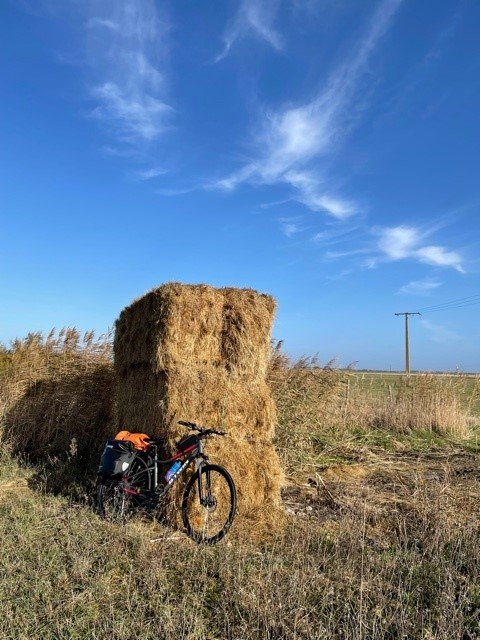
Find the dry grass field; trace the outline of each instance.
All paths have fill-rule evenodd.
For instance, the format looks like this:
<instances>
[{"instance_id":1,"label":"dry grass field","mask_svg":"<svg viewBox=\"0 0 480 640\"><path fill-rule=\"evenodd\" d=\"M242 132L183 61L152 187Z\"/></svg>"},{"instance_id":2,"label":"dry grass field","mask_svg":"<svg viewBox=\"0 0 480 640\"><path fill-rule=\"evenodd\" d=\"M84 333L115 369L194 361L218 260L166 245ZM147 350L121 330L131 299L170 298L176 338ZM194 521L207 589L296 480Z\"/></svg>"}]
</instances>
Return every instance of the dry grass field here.
<instances>
[{"instance_id":1,"label":"dry grass field","mask_svg":"<svg viewBox=\"0 0 480 640\"><path fill-rule=\"evenodd\" d=\"M368 393L376 393L380 395L386 395L394 391L402 384L404 377L402 373L374 372L355 372L352 378L353 383ZM448 373L434 373L430 375L446 379L446 383L456 384L459 392L467 403L471 403L472 409L474 414L480 415L480 393L478 392L479 378L479 374L474 374ZM425 374L419 373L413 373L412 376L413 381Z\"/></svg>"},{"instance_id":2,"label":"dry grass field","mask_svg":"<svg viewBox=\"0 0 480 640\"><path fill-rule=\"evenodd\" d=\"M37 335L16 343L4 359L0 376L0 411L3 433L0 457L1 608L0 637L15 640L171 638L195 640L254 639L413 639L472 640L480 637L480 495L478 377L416 375L408 386L400 376L393 381L383 376L370 384L359 373L339 371L307 359L292 364L277 347L272 354L268 379L279 410L276 444L286 475L283 497L287 516L285 525L267 532L250 530L237 521L224 541L215 547L198 547L183 535L154 521L132 520L125 526L101 521L91 508L92 481L101 439L111 431L113 411L109 341L69 331L46 338Z\"/></svg>"}]
</instances>

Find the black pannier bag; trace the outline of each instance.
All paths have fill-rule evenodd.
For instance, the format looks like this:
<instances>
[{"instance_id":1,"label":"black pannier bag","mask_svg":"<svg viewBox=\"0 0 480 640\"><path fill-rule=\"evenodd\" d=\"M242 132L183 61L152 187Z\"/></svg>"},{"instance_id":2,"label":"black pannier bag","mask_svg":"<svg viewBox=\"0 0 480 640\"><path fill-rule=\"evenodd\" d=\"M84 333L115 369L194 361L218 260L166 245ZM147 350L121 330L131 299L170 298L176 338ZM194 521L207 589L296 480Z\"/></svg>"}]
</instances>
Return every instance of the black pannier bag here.
<instances>
[{"instance_id":1,"label":"black pannier bag","mask_svg":"<svg viewBox=\"0 0 480 640\"><path fill-rule=\"evenodd\" d=\"M105 478L118 476L125 473L129 468L136 454L134 446L131 442L112 439L109 439L106 444L101 459L98 474Z\"/></svg>"}]
</instances>

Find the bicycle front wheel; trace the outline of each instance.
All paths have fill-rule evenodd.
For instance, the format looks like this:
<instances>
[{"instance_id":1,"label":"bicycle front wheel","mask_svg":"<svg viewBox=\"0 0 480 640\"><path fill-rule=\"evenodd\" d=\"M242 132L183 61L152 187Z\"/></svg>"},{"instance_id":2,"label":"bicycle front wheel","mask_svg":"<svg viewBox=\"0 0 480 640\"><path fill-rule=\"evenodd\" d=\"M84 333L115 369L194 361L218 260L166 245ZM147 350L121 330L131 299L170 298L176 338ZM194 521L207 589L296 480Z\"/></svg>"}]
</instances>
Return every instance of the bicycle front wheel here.
<instances>
[{"instance_id":1,"label":"bicycle front wheel","mask_svg":"<svg viewBox=\"0 0 480 640\"><path fill-rule=\"evenodd\" d=\"M198 543L209 544L214 544L223 538L229 530L236 512L236 490L233 480L228 472L221 466L208 464L201 467L201 472L196 471L190 479L185 488L182 503L182 516L187 535Z\"/></svg>"}]
</instances>

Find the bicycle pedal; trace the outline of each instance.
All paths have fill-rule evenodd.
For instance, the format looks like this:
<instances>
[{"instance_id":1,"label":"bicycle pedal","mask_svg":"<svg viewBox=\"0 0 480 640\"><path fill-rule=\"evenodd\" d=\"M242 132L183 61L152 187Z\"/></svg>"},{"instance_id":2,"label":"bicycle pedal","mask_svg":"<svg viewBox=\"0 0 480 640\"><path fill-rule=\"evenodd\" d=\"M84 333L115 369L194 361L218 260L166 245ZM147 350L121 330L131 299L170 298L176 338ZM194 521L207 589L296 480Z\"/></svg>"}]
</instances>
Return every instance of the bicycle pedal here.
<instances>
[{"instance_id":1,"label":"bicycle pedal","mask_svg":"<svg viewBox=\"0 0 480 640\"><path fill-rule=\"evenodd\" d=\"M126 488L124 489L125 493L126 493L130 495L138 495L142 492L141 491L140 489L132 488Z\"/></svg>"}]
</instances>

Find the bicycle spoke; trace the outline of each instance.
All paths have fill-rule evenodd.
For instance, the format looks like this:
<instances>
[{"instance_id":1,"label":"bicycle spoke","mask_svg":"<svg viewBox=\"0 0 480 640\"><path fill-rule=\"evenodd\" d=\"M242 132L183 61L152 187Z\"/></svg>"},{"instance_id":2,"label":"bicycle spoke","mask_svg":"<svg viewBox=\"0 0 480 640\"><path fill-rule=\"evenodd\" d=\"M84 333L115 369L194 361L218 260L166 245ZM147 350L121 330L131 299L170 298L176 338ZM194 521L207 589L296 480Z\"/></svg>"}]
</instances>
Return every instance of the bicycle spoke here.
<instances>
[{"instance_id":1,"label":"bicycle spoke","mask_svg":"<svg viewBox=\"0 0 480 640\"><path fill-rule=\"evenodd\" d=\"M201 474L201 496L198 490L198 483L196 479L187 488L187 493L182 507L189 534L198 541L209 542L216 542L226 533L233 517L235 506L235 493L233 484L224 470L219 471L220 467L211 468L207 467Z\"/></svg>"},{"instance_id":2,"label":"bicycle spoke","mask_svg":"<svg viewBox=\"0 0 480 640\"><path fill-rule=\"evenodd\" d=\"M129 473L124 476L120 481L100 484L98 491L97 506L100 515L105 518L124 522L136 511L147 506L148 501L147 498L150 492L150 474L146 462L140 459L136 459L133 463Z\"/></svg>"}]
</instances>

